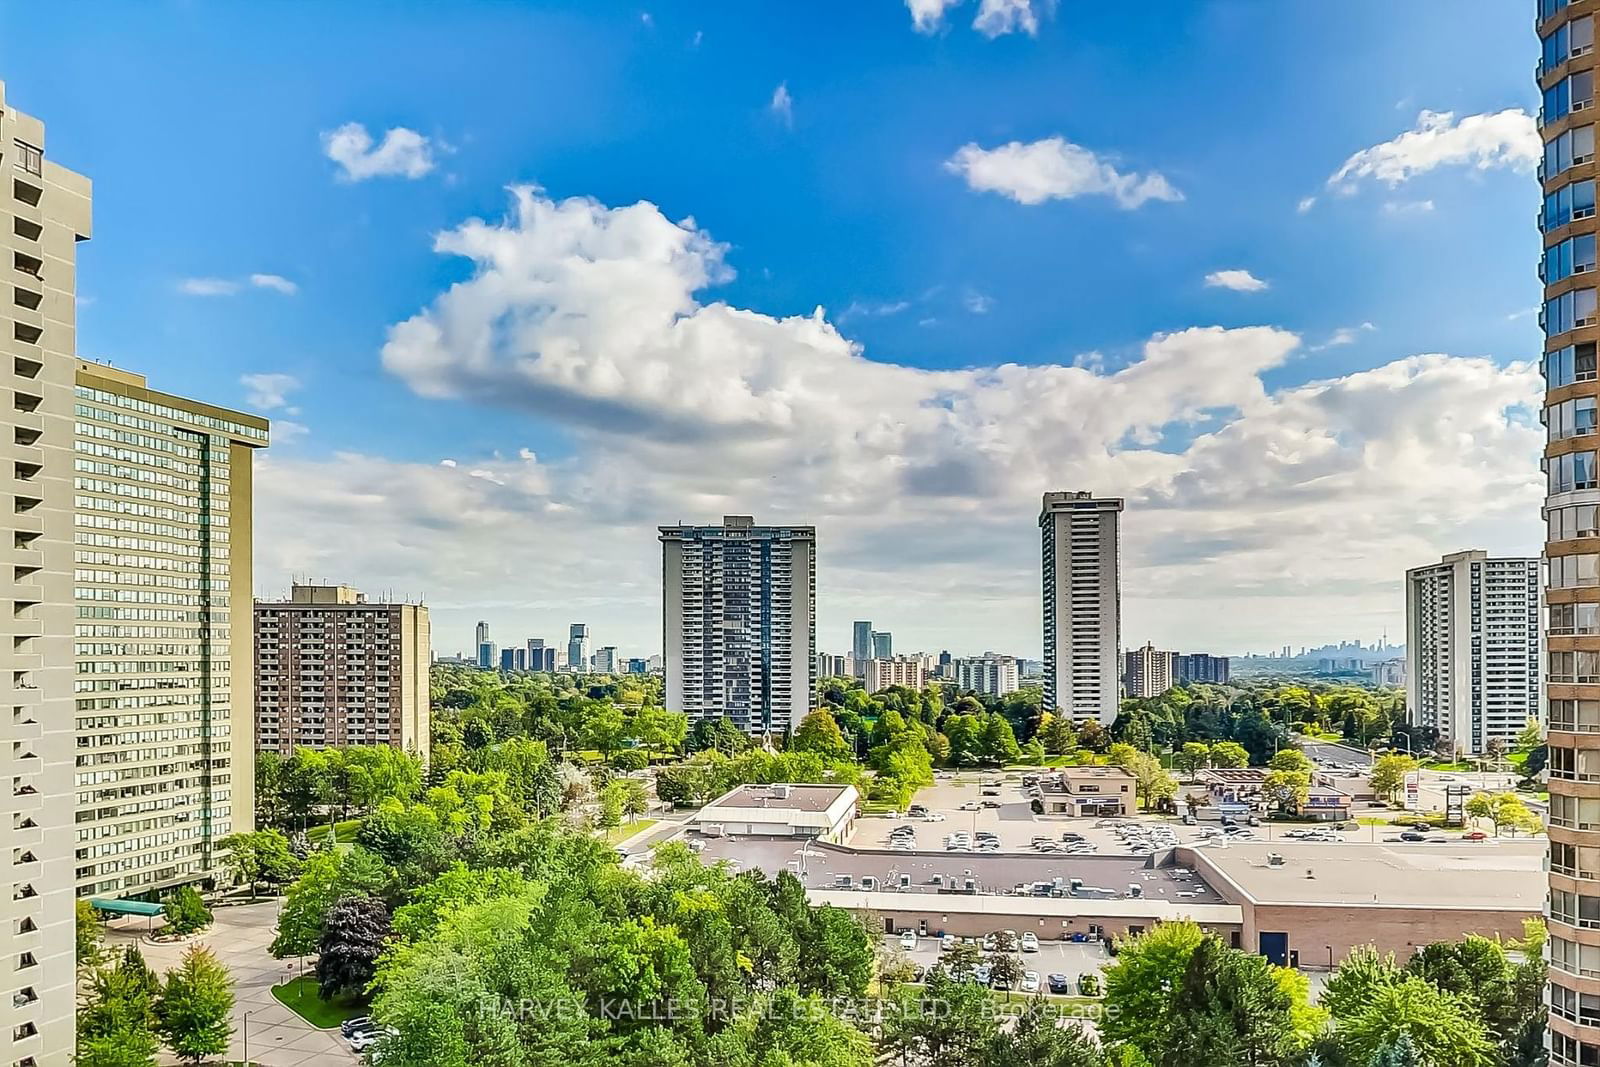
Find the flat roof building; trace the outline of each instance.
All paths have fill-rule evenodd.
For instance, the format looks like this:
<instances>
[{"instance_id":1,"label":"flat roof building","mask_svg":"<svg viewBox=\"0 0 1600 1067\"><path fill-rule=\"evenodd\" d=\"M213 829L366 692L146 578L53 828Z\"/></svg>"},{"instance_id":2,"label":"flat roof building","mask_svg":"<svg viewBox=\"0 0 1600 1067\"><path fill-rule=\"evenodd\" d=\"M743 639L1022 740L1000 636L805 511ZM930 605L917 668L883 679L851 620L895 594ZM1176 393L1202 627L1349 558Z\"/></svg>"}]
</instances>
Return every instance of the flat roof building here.
<instances>
[{"instance_id":1,"label":"flat roof building","mask_svg":"<svg viewBox=\"0 0 1600 1067\"><path fill-rule=\"evenodd\" d=\"M796 727L816 704L815 569L815 528L810 526L757 526L751 516L725 516L721 526L665 526L658 528L663 549L663 613L667 708L686 713L691 720L725 717L749 734L783 733Z\"/></svg>"},{"instance_id":2,"label":"flat roof building","mask_svg":"<svg viewBox=\"0 0 1600 1067\"><path fill-rule=\"evenodd\" d=\"M11 603L0 614L0 695L7 738L0 746L0 766L11 791L10 817L1 821L7 865L0 897L0 947L3 1001L11 1004L0 1063L67 1064L74 1051L74 825L76 732L74 720L73 485L76 465L73 416L76 363L76 260L78 244L91 237L91 181L46 158L44 123L5 104L5 84L0 81L0 165L6 176L0 213L0 253L9 272L0 318L0 348L6 394L4 541L7 563L1 596Z\"/></svg>"},{"instance_id":3,"label":"flat roof building","mask_svg":"<svg viewBox=\"0 0 1600 1067\"><path fill-rule=\"evenodd\" d=\"M855 787L811 784L740 785L707 804L690 819L692 826L713 836L749 836L804 837L836 842L846 839L853 829L860 797Z\"/></svg>"},{"instance_id":4,"label":"flat roof building","mask_svg":"<svg viewBox=\"0 0 1600 1067\"><path fill-rule=\"evenodd\" d=\"M430 688L431 626L427 606L408 603L373 603L352 587L295 584L288 601L263 601L255 603L256 695L256 748L289 756L297 746L387 745L428 758L431 728ZM520 647L505 652L524 653Z\"/></svg>"},{"instance_id":5,"label":"flat roof building","mask_svg":"<svg viewBox=\"0 0 1600 1067\"><path fill-rule=\"evenodd\" d=\"M268 420L151 389L141 374L80 360L76 374L75 571L78 768L75 880L79 896L115 896L153 892L212 877L222 866L217 841L254 828L252 585L252 453L268 444Z\"/></svg>"},{"instance_id":6,"label":"flat roof building","mask_svg":"<svg viewBox=\"0 0 1600 1067\"><path fill-rule=\"evenodd\" d=\"M1065 814L1081 816L1129 816L1136 810L1136 781L1131 773L1119 766L1073 766L1048 773L1040 776L1040 798L1047 814Z\"/></svg>"},{"instance_id":7,"label":"flat roof building","mask_svg":"<svg viewBox=\"0 0 1600 1067\"><path fill-rule=\"evenodd\" d=\"M1118 715L1120 698L1120 516L1125 502L1119 498L1097 498L1087 492L1052 492L1044 494L1040 516L1044 663L1044 710L1061 711L1078 721L1091 718L1108 727Z\"/></svg>"}]
</instances>

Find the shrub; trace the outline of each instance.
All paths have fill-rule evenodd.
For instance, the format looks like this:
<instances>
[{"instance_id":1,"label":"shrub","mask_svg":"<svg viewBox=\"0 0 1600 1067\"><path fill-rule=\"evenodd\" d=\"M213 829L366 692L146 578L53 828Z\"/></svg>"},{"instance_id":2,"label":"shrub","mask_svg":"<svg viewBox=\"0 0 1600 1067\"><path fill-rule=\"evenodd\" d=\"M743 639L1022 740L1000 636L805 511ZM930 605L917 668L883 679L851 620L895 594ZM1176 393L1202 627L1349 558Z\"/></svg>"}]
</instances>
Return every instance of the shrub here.
<instances>
[{"instance_id":1,"label":"shrub","mask_svg":"<svg viewBox=\"0 0 1600 1067\"><path fill-rule=\"evenodd\" d=\"M185 885L166 899L163 906L169 929L178 934L190 934L210 924L212 915L198 891L192 886Z\"/></svg>"}]
</instances>

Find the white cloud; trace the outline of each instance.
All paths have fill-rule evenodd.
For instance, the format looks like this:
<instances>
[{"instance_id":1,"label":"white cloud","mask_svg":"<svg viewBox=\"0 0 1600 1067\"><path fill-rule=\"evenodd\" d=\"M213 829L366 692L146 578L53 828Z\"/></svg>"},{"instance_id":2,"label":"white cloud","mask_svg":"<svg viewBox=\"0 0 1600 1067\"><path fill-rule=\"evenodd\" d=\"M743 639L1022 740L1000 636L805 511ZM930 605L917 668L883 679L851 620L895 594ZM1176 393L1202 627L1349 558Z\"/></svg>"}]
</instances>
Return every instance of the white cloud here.
<instances>
[{"instance_id":1,"label":"white cloud","mask_svg":"<svg viewBox=\"0 0 1600 1067\"><path fill-rule=\"evenodd\" d=\"M1037 651L1037 505L1040 491L1078 487L1124 495L1124 614L1130 632L1179 643L1205 632L1220 652L1398 625L1403 568L1463 544L1527 553L1537 544L1539 375L1531 365L1427 354L1330 380L1269 390L1262 378L1294 356L1300 341L1283 329L1201 327L1161 334L1107 366L1089 352L1072 365L999 364L933 371L870 360L820 313L782 318L717 302L707 289L730 276L725 247L691 221L674 223L648 202L613 208L583 198L558 202L521 188L509 220L469 222L438 235L438 251L469 260L469 274L389 332L383 365L420 395L517 410L550 420L569 436L562 460L468 456L452 467L354 455L303 461L268 454L258 480L261 578L335 571L378 589L403 576L434 596L436 646L465 648L478 616L538 637L577 617L640 653L659 648L659 523L739 514L819 525L819 647L844 648L851 617L883 617L909 647ZM1371 500L1406 500L1408 523L1371 523ZM590 563L529 574L527 555ZM495 550L515 537L520 553Z\"/></svg>"},{"instance_id":2,"label":"white cloud","mask_svg":"<svg viewBox=\"0 0 1600 1067\"><path fill-rule=\"evenodd\" d=\"M1430 199L1403 201L1388 201L1384 202L1382 209L1385 214L1393 216L1414 215L1432 213L1435 209L1435 203Z\"/></svg>"},{"instance_id":3,"label":"white cloud","mask_svg":"<svg viewBox=\"0 0 1600 1067\"><path fill-rule=\"evenodd\" d=\"M1110 195L1123 209L1133 209L1150 200L1181 201L1184 197L1160 173L1123 173L1093 151L1055 136L1028 143L1014 141L990 150L970 142L961 148L944 164L946 170L962 176L973 190L999 193L1023 204L1035 205L1050 199L1070 199L1087 195Z\"/></svg>"},{"instance_id":4,"label":"white cloud","mask_svg":"<svg viewBox=\"0 0 1600 1067\"><path fill-rule=\"evenodd\" d=\"M945 11L965 1L963 0L906 0L906 5L912 16L913 27L918 33L931 34L942 28Z\"/></svg>"},{"instance_id":5,"label":"white cloud","mask_svg":"<svg viewBox=\"0 0 1600 1067\"><path fill-rule=\"evenodd\" d=\"M1520 319L1537 315L1540 309L1540 305L1534 305L1506 314L1507 321L1516 321Z\"/></svg>"},{"instance_id":6,"label":"white cloud","mask_svg":"<svg viewBox=\"0 0 1600 1067\"><path fill-rule=\"evenodd\" d=\"M290 444L304 437L310 433L309 428L298 422L286 419L278 419L271 422L271 442L274 447Z\"/></svg>"},{"instance_id":7,"label":"white cloud","mask_svg":"<svg viewBox=\"0 0 1600 1067\"><path fill-rule=\"evenodd\" d=\"M873 318L894 316L908 309L911 305L909 301L900 300L896 301L852 301L838 317L841 322L859 318Z\"/></svg>"},{"instance_id":8,"label":"white cloud","mask_svg":"<svg viewBox=\"0 0 1600 1067\"><path fill-rule=\"evenodd\" d=\"M178 284L178 289L182 294L196 296L214 296L231 295L239 291L239 283L225 279L209 277L183 279Z\"/></svg>"},{"instance_id":9,"label":"white cloud","mask_svg":"<svg viewBox=\"0 0 1600 1067\"><path fill-rule=\"evenodd\" d=\"M980 315L986 314L993 309L995 302L993 297L975 290L968 290L963 297L963 305L970 313Z\"/></svg>"},{"instance_id":10,"label":"white cloud","mask_svg":"<svg viewBox=\"0 0 1600 1067\"><path fill-rule=\"evenodd\" d=\"M341 181L357 182L377 177L401 177L417 180L434 169L433 145L427 137L404 127L391 128L385 134L381 142L376 145L363 123L351 122L321 135L324 154L339 166Z\"/></svg>"},{"instance_id":11,"label":"white cloud","mask_svg":"<svg viewBox=\"0 0 1600 1067\"><path fill-rule=\"evenodd\" d=\"M1364 179L1378 180L1391 188L1443 166L1468 166L1480 171L1503 167L1532 172L1543 152L1534 117L1516 107L1494 113L1472 115L1456 120L1452 112L1421 111L1416 127L1386 142L1356 152L1328 179L1327 185L1342 194L1352 194Z\"/></svg>"},{"instance_id":12,"label":"white cloud","mask_svg":"<svg viewBox=\"0 0 1600 1067\"><path fill-rule=\"evenodd\" d=\"M1316 202L1316 196L1308 196L1303 198L1298 202L1296 210L1300 214L1304 214L1310 211L1314 206Z\"/></svg>"},{"instance_id":13,"label":"white cloud","mask_svg":"<svg viewBox=\"0 0 1600 1067\"><path fill-rule=\"evenodd\" d=\"M269 411L287 406L289 395L301 388L302 383L297 377L284 373L254 373L241 376L240 383L247 389L247 404L258 410Z\"/></svg>"},{"instance_id":14,"label":"white cloud","mask_svg":"<svg viewBox=\"0 0 1600 1067\"><path fill-rule=\"evenodd\" d=\"M1377 327L1372 322L1363 322L1358 326L1348 326L1336 328L1322 344L1311 346L1309 351L1316 352L1335 347L1339 347L1355 343L1363 333L1376 331Z\"/></svg>"},{"instance_id":15,"label":"white cloud","mask_svg":"<svg viewBox=\"0 0 1600 1067\"><path fill-rule=\"evenodd\" d=\"M1217 287L1242 292L1256 292L1269 288L1269 283L1254 276L1248 269L1225 269L1212 272L1205 276L1204 282L1207 287Z\"/></svg>"},{"instance_id":16,"label":"white cloud","mask_svg":"<svg viewBox=\"0 0 1600 1067\"><path fill-rule=\"evenodd\" d=\"M785 82L780 84L773 92L769 105L769 109L774 116L787 127L792 127L794 119L793 112L793 98Z\"/></svg>"},{"instance_id":17,"label":"white cloud","mask_svg":"<svg viewBox=\"0 0 1600 1067\"><path fill-rule=\"evenodd\" d=\"M1033 0L981 0L980 6L973 23L973 28L990 39L1014 32L1023 32L1030 36L1037 35L1039 23L1039 9L1045 5L1046 0L1039 0L1037 7Z\"/></svg>"},{"instance_id":18,"label":"white cloud","mask_svg":"<svg viewBox=\"0 0 1600 1067\"><path fill-rule=\"evenodd\" d=\"M249 276L250 284L256 287L270 289L286 295L292 295L297 293L299 289L298 285L288 279L276 274L256 273Z\"/></svg>"}]
</instances>

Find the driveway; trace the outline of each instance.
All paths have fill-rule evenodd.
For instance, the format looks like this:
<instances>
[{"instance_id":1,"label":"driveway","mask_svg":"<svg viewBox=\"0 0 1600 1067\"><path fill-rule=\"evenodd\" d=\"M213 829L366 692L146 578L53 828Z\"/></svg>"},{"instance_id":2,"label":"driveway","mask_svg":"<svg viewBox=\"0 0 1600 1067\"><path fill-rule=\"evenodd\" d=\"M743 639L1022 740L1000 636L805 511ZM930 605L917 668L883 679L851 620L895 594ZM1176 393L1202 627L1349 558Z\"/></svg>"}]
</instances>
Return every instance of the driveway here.
<instances>
[{"instance_id":1,"label":"driveway","mask_svg":"<svg viewBox=\"0 0 1600 1067\"><path fill-rule=\"evenodd\" d=\"M271 995L271 987L300 974L297 960L276 960L267 952L274 935L279 902L274 900L251 905L216 908L213 925L200 936L181 943L140 943L139 948L158 975L177 966L191 941L205 944L233 976L235 987L234 1031L227 1054L228 1060L243 1060L246 1021L250 1060L268 1067L297 1067L327 1064L355 1064L361 1062L344 1041L336 1028L324 1031L313 1027ZM117 950L145 934L145 919L124 919L107 927L107 946ZM162 1063L174 1062L171 1057L163 1056Z\"/></svg>"}]
</instances>

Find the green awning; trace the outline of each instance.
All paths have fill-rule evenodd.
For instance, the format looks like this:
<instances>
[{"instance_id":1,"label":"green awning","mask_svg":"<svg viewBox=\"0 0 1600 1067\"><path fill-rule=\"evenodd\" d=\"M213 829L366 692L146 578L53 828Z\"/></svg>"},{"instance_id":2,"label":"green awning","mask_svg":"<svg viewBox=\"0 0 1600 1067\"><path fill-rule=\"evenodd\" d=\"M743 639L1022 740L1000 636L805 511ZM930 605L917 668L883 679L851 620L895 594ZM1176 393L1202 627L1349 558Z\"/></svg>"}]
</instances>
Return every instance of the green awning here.
<instances>
[{"instance_id":1,"label":"green awning","mask_svg":"<svg viewBox=\"0 0 1600 1067\"><path fill-rule=\"evenodd\" d=\"M162 914L164 910L162 904L133 900L91 898L90 905L98 911L114 915L156 916Z\"/></svg>"}]
</instances>

